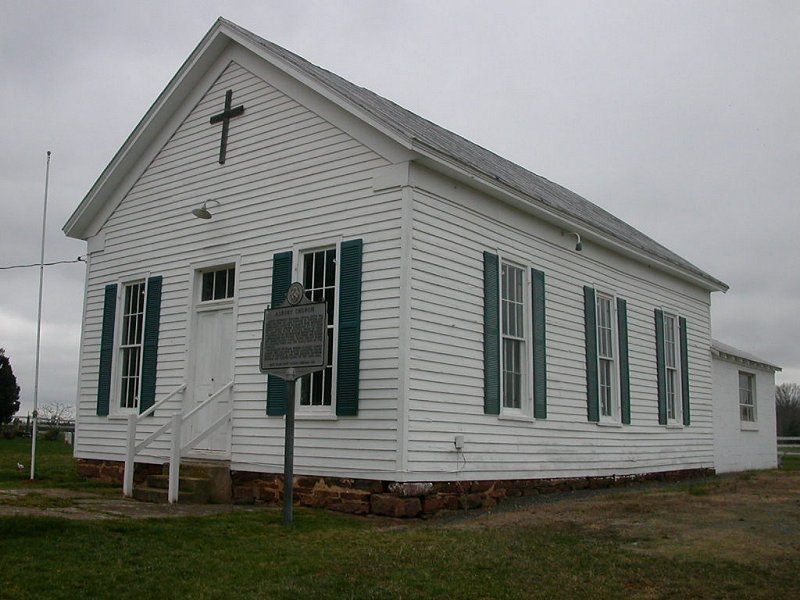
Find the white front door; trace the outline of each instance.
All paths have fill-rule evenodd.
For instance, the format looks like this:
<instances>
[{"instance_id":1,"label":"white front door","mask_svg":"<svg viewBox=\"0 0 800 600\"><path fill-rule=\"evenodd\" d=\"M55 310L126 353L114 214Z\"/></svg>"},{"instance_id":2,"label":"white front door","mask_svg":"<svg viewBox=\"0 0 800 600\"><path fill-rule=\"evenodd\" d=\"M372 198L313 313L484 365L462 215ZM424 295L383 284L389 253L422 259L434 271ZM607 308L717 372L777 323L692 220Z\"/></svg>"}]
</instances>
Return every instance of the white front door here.
<instances>
[{"instance_id":1,"label":"white front door","mask_svg":"<svg viewBox=\"0 0 800 600\"><path fill-rule=\"evenodd\" d=\"M234 327L233 326L233 308L229 306L223 308L205 309L198 309L196 313L195 332L192 343L194 358L194 371L191 390L188 395L187 412L209 398L232 380ZM215 410L209 410L209 407L202 408L189 419L186 442L205 430L231 408L232 390L228 389L218 397ZM192 449L196 452L226 455L230 453L230 422Z\"/></svg>"}]
</instances>

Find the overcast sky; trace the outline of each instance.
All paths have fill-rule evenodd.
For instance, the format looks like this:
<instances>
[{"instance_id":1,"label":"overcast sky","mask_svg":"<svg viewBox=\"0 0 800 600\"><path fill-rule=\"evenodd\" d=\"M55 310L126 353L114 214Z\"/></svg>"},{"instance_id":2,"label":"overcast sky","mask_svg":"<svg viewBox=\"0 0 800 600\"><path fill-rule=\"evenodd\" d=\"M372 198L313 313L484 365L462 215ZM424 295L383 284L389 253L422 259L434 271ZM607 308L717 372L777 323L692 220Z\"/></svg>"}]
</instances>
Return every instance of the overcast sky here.
<instances>
[{"instance_id":1,"label":"overcast sky","mask_svg":"<svg viewBox=\"0 0 800 600\"><path fill-rule=\"evenodd\" d=\"M437 1L338 2L240 1L72 1L3 0L0 24L0 116L0 266L38 262L47 149L52 151L45 261L72 259L85 253L85 243L65 238L62 226L131 131L218 16L222 16L497 153L590 199L731 286L728 294L712 294L713 336L783 367L776 381L800 382L800 249L797 241L800 222L800 1L719 2ZM41 370L39 404L75 401L84 273L82 263L45 268ZM5 348L22 388L23 414L33 406L38 268L0 270L0 346Z\"/></svg>"}]
</instances>

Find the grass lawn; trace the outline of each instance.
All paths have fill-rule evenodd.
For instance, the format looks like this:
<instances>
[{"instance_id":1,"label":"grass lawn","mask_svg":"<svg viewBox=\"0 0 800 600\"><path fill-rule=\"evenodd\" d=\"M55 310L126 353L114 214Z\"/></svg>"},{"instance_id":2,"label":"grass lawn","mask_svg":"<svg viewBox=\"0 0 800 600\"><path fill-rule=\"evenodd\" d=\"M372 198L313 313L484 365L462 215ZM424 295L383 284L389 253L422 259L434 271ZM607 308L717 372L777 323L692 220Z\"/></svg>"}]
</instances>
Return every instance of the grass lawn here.
<instances>
[{"instance_id":1,"label":"grass lawn","mask_svg":"<svg viewBox=\"0 0 800 600\"><path fill-rule=\"evenodd\" d=\"M800 456L784 456L782 459L782 469L787 470L800 470Z\"/></svg>"},{"instance_id":2,"label":"grass lawn","mask_svg":"<svg viewBox=\"0 0 800 600\"><path fill-rule=\"evenodd\" d=\"M62 441L37 440L35 480L30 481L31 443L30 438L15 438L13 439L0 439L0 488L41 487L59 487L96 492L114 489L110 486L78 477L74 459L72 458L73 448ZM23 470L18 469L17 464L23 464Z\"/></svg>"},{"instance_id":3,"label":"grass lawn","mask_svg":"<svg viewBox=\"0 0 800 600\"><path fill-rule=\"evenodd\" d=\"M783 598L800 597L800 471L773 471L715 478L706 481L632 489L515 506L511 503L492 514L409 522L345 516L321 511L297 510L295 526L283 528L279 509L255 508L212 517L141 520L125 519L77 521L48 517L0 517L0 555L6 558L0 577L0 598L340 598ZM0 440L0 482L7 486L8 441Z\"/></svg>"}]
</instances>

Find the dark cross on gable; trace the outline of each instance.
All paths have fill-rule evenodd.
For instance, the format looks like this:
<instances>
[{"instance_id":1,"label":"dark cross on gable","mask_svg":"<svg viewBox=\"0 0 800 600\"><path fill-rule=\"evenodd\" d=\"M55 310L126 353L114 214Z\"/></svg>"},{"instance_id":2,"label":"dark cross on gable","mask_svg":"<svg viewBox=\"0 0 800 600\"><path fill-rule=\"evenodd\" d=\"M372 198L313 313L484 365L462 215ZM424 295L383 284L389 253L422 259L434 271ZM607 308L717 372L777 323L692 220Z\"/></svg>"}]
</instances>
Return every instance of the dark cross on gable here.
<instances>
[{"instance_id":1,"label":"dark cross on gable","mask_svg":"<svg viewBox=\"0 0 800 600\"><path fill-rule=\"evenodd\" d=\"M223 123L219 157L219 164L225 164L227 142L230 119L244 114L244 106L242 105L231 109L232 97L232 90L226 91L225 104L223 112L210 118L211 125L221 122Z\"/></svg>"}]
</instances>

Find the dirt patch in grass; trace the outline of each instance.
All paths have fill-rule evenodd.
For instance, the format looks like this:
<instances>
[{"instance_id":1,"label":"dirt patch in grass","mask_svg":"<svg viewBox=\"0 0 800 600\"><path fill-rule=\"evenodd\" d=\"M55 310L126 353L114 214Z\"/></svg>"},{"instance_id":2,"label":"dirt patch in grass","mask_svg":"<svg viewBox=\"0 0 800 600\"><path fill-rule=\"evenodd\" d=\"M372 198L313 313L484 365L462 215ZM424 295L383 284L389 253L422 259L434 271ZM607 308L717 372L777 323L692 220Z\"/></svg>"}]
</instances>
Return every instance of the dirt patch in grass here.
<instances>
[{"instance_id":1,"label":"dirt patch in grass","mask_svg":"<svg viewBox=\"0 0 800 600\"><path fill-rule=\"evenodd\" d=\"M0 516L39 516L60 517L72 520L101 520L130 518L137 519L180 517L199 517L244 510L250 507L242 507L229 505L156 504L141 502L122 497L119 491L112 497L105 494L58 488L19 488L15 489L0 489Z\"/></svg>"},{"instance_id":2,"label":"dirt patch in grass","mask_svg":"<svg viewBox=\"0 0 800 600\"><path fill-rule=\"evenodd\" d=\"M36 492L24 494L4 494L0 495L0 505L9 506L33 508L38 508L44 510L52 508L65 508L75 506L74 500L68 497L48 495Z\"/></svg>"},{"instance_id":3,"label":"dirt patch in grass","mask_svg":"<svg viewBox=\"0 0 800 600\"><path fill-rule=\"evenodd\" d=\"M633 551L671 559L712 557L741 564L762 564L773 559L800 556L800 471L766 471L722 476L702 481L642 490L634 489L544 503L538 502L511 510L505 510L450 525L457 528L508 528L547 527L557 529L578 529L599 538L612 540Z\"/></svg>"}]
</instances>

